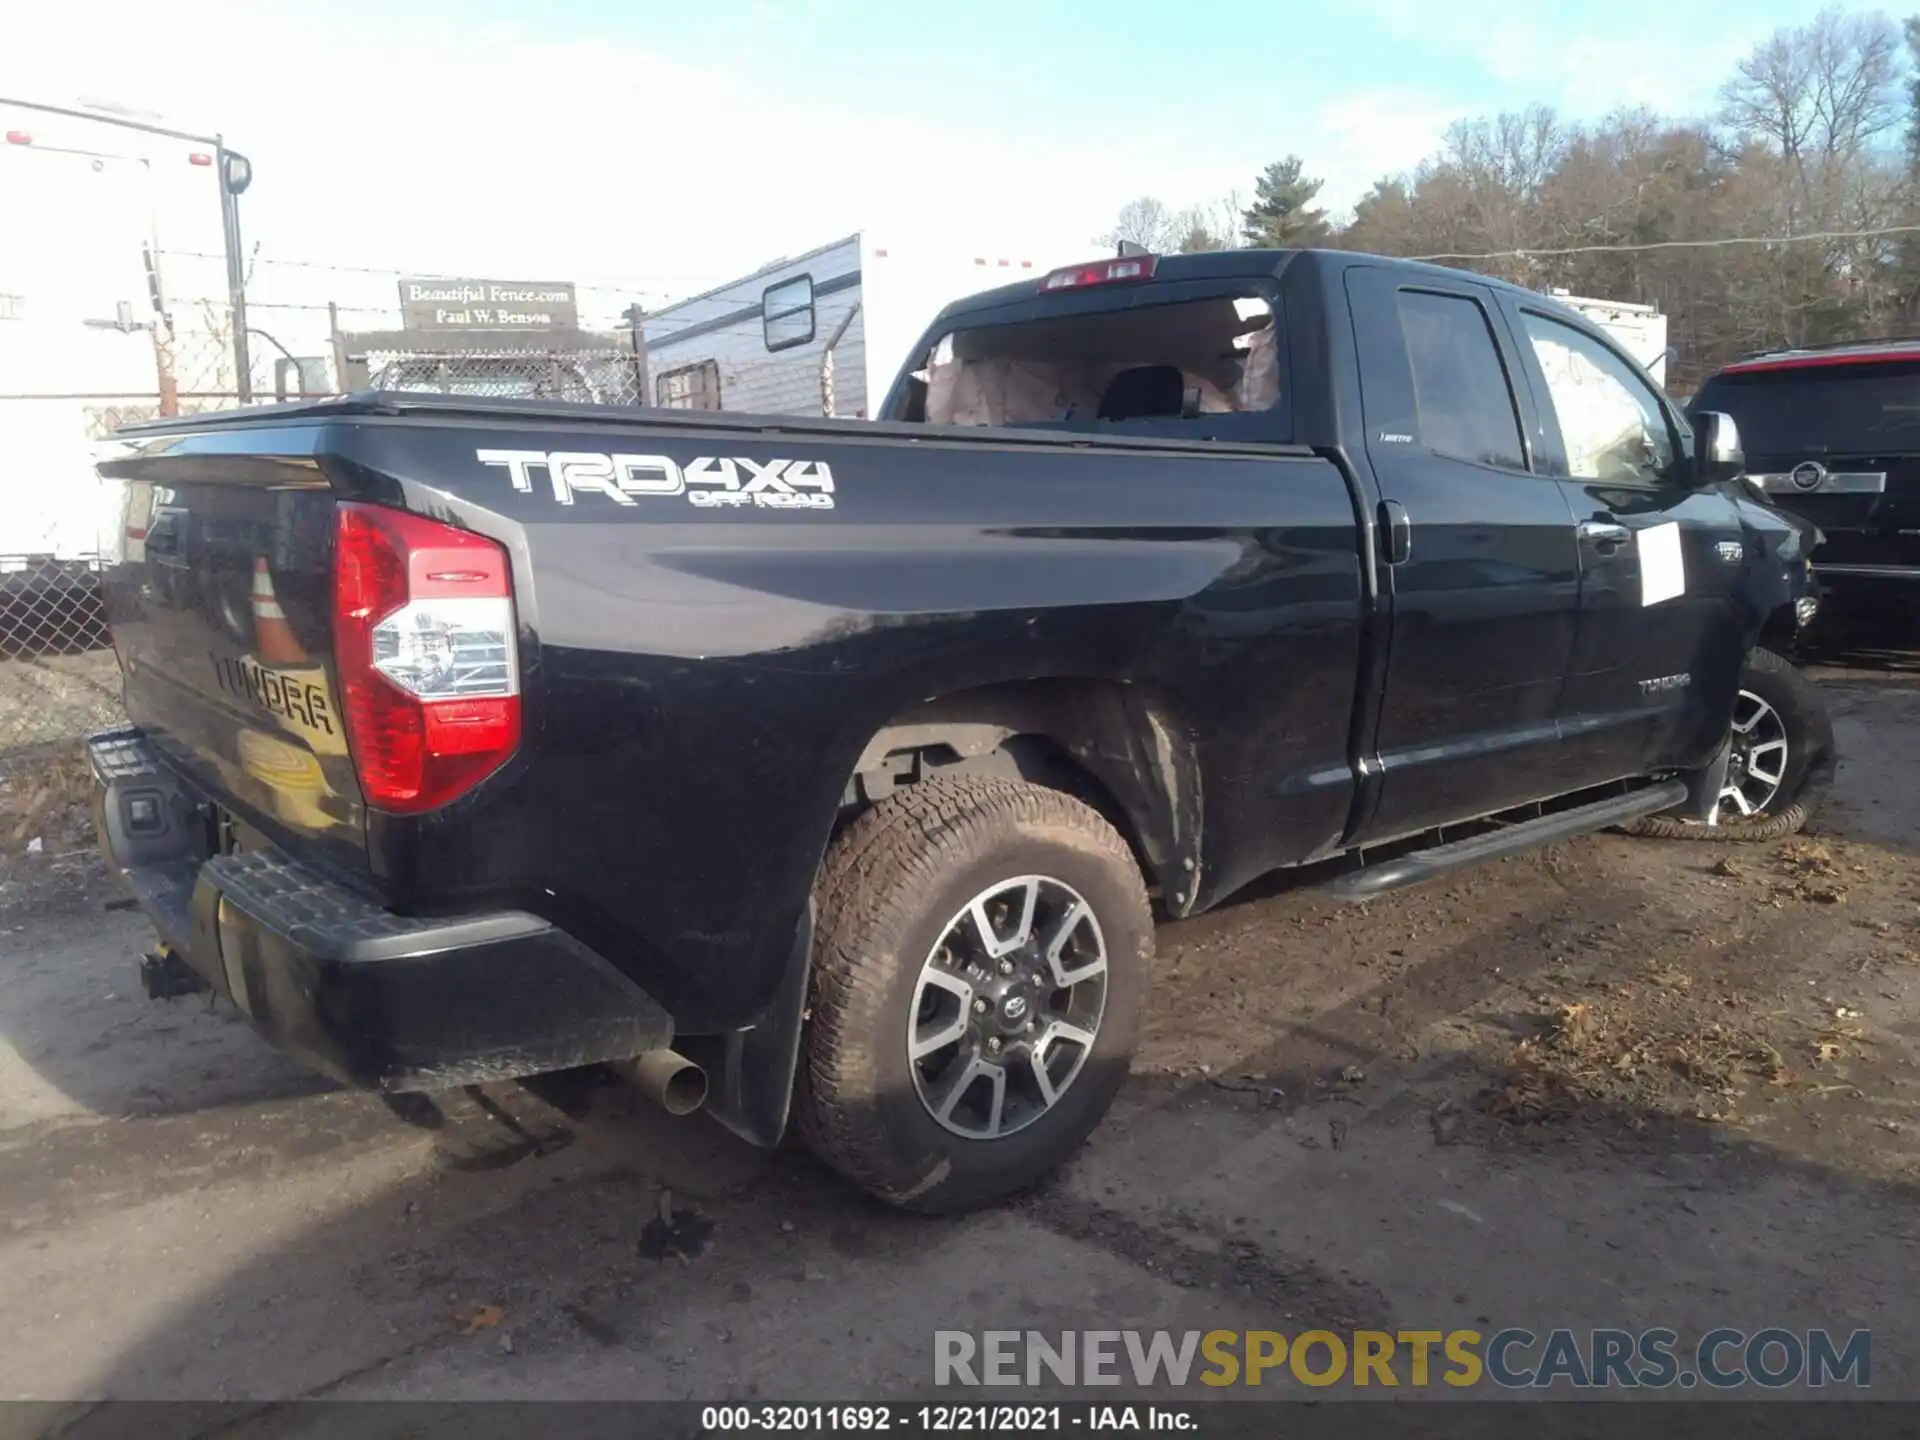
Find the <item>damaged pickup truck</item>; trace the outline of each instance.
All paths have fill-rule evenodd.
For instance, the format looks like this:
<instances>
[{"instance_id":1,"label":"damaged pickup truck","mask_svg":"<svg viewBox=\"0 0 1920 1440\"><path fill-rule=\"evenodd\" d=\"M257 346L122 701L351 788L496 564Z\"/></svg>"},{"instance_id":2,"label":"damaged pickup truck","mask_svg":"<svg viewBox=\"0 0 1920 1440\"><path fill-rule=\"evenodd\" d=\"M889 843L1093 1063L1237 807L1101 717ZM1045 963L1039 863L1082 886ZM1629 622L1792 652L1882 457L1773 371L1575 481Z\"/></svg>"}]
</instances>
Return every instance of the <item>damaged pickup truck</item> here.
<instances>
[{"instance_id":1,"label":"damaged pickup truck","mask_svg":"<svg viewBox=\"0 0 1920 1440\"><path fill-rule=\"evenodd\" d=\"M1543 297L1460 272L1339 252L1247 252L1097 261L966 299L938 315L873 423L378 393L148 424L101 470L126 486L129 522L105 583L131 727L93 739L102 845L158 927L150 991L215 990L285 1049L338 1080L404 1092L610 1062L676 1112L701 1106L756 1145L797 1134L850 1181L901 1206L948 1211L986 1204L1047 1174L1093 1130L1117 1092L1150 1005L1156 918L1203 912L1267 871L1334 861L1319 878L1353 900L1544 842L1656 815L1708 818L1727 786L1736 694L1751 652L1791 634L1807 582L1804 531L1741 485L1738 437L1724 416L1684 418L1600 330Z\"/></svg>"}]
</instances>

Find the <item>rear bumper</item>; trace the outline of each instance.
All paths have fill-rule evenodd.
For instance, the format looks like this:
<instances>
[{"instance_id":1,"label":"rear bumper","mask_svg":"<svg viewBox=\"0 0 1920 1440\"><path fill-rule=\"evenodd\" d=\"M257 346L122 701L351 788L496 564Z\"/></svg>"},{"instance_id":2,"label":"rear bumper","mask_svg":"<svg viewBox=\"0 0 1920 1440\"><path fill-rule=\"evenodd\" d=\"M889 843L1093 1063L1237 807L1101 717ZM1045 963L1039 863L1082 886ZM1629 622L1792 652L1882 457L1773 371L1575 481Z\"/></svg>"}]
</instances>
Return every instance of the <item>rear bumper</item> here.
<instances>
[{"instance_id":1,"label":"rear bumper","mask_svg":"<svg viewBox=\"0 0 1920 1440\"><path fill-rule=\"evenodd\" d=\"M536 915L511 911L429 920L404 917L269 848L225 855L212 853L211 803L159 760L137 730L96 735L89 741L99 841L109 864L122 876L166 943L219 994L229 999L276 1044L319 1071L346 1083L395 1091L433 1089L521 1076L638 1054L671 1042L673 1022L659 1004L603 958Z\"/></svg>"}]
</instances>

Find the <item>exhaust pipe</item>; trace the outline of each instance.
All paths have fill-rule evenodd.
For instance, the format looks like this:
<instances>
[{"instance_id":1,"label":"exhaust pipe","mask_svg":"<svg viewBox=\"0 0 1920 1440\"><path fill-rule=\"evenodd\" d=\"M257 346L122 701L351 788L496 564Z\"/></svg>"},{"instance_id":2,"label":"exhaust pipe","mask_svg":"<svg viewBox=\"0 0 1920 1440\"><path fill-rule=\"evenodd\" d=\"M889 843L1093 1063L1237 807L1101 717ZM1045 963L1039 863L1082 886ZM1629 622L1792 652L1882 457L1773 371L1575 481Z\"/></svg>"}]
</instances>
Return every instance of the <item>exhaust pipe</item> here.
<instances>
[{"instance_id":1,"label":"exhaust pipe","mask_svg":"<svg viewBox=\"0 0 1920 1440\"><path fill-rule=\"evenodd\" d=\"M704 1068L671 1049L662 1047L635 1057L611 1063L613 1070L672 1115L683 1116L697 1111L707 1099L708 1083Z\"/></svg>"}]
</instances>

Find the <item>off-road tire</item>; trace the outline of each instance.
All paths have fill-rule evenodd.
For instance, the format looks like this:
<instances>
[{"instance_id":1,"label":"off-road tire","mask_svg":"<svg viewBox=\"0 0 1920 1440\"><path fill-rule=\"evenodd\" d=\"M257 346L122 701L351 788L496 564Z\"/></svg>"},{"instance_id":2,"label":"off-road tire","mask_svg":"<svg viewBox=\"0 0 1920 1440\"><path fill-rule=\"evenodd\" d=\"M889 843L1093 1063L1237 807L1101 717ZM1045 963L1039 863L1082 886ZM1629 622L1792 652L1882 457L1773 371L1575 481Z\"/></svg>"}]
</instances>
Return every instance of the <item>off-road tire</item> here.
<instances>
[{"instance_id":1,"label":"off-road tire","mask_svg":"<svg viewBox=\"0 0 1920 1440\"><path fill-rule=\"evenodd\" d=\"M1739 688L1762 698L1785 722L1788 740L1788 764L1777 793L1760 813L1751 818L1729 819L1724 806L1718 824L1710 825L1666 814L1642 818L1623 827L1628 833L1664 839L1753 843L1778 839L1800 832L1814 816L1833 779L1835 755L1830 715L1817 687L1786 659L1770 650L1755 648L1740 675Z\"/></svg>"},{"instance_id":2,"label":"off-road tire","mask_svg":"<svg viewBox=\"0 0 1920 1440\"><path fill-rule=\"evenodd\" d=\"M855 1185L896 1206L928 1213L952 1213L985 1206L1032 1185L1076 1150L1104 1116L1128 1071L1137 1040L1154 948L1153 920L1139 867L1126 842L1095 809L1061 792L1003 777L939 777L893 794L851 822L829 849L816 885L818 913L807 1016L795 1098L796 1130L810 1151ZM1094 912L1108 956L1105 1008L1081 1069L1051 1108L1021 1130L993 1139L968 1139L935 1121L916 1089L906 1044L922 966L960 908L994 881L1031 874L1055 876L1077 890Z\"/></svg>"}]
</instances>

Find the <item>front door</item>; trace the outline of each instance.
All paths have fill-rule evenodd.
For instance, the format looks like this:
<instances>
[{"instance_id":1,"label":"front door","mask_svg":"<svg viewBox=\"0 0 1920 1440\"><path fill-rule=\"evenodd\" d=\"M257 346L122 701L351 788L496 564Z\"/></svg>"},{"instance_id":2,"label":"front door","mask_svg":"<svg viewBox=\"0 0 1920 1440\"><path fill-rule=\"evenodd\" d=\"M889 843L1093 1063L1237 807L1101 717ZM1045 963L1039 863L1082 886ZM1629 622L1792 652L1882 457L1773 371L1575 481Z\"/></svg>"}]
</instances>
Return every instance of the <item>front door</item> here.
<instances>
[{"instance_id":1,"label":"front door","mask_svg":"<svg viewBox=\"0 0 1920 1440\"><path fill-rule=\"evenodd\" d=\"M1399 527L1405 553L1387 557L1382 588L1390 592L1391 632L1384 691L1366 763L1378 775L1376 808L1361 820L1358 839L1374 843L1555 794L1562 790L1555 711L1576 637L1581 561L1572 513L1560 485L1531 469L1531 442L1521 416L1531 400L1517 368L1518 356L1490 289L1464 276L1457 282L1362 266L1347 273L1359 353L1367 452L1386 510L1383 539Z\"/></svg>"},{"instance_id":2,"label":"front door","mask_svg":"<svg viewBox=\"0 0 1920 1440\"><path fill-rule=\"evenodd\" d=\"M1579 629L1559 710L1568 766L1588 785L1704 762L1725 735L1743 659L1746 624L1737 600L1747 557L1737 509L1717 488L1697 489L1673 414L1650 382L1607 341L1522 301L1509 301L1510 318L1527 343L1524 360L1548 433L1540 461L1554 469L1577 522L1582 570Z\"/></svg>"}]
</instances>

